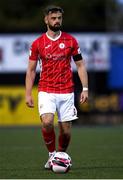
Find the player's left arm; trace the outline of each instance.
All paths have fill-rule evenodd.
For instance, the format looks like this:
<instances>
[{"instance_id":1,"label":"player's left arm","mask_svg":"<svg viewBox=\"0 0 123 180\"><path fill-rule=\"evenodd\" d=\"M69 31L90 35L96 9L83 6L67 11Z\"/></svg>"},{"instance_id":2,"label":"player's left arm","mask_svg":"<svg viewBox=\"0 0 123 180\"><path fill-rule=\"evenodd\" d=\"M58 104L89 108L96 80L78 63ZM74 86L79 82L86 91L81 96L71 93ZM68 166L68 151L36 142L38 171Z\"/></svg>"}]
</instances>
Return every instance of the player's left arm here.
<instances>
[{"instance_id":1,"label":"player's left arm","mask_svg":"<svg viewBox=\"0 0 123 180\"><path fill-rule=\"evenodd\" d=\"M79 60L75 61L75 65L76 64L79 77L82 84L83 89L82 90L80 97L80 103L83 103L87 101L88 97L88 77L87 72L84 61L82 58L81 60Z\"/></svg>"}]
</instances>

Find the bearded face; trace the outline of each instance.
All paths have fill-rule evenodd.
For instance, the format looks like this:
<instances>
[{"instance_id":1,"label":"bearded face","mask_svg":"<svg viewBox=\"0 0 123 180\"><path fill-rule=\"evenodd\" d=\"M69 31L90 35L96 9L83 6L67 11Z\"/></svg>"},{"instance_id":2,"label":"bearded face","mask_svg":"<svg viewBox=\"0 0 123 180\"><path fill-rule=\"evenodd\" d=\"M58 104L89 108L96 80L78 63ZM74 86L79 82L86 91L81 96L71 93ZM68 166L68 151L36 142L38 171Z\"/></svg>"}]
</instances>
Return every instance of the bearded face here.
<instances>
[{"instance_id":1,"label":"bearded face","mask_svg":"<svg viewBox=\"0 0 123 180\"><path fill-rule=\"evenodd\" d=\"M45 22L50 30L54 31L55 32L60 30L62 25L62 13L58 12L54 13L49 13L45 18Z\"/></svg>"},{"instance_id":2,"label":"bearded face","mask_svg":"<svg viewBox=\"0 0 123 180\"><path fill-rule=\"evenodd\" d=\"M54 31L55 32L59 31L61 29L61 25L58 23L54 25L48 24L50 25L48 25L50 30Z\"/></svg>"}]
</instances>

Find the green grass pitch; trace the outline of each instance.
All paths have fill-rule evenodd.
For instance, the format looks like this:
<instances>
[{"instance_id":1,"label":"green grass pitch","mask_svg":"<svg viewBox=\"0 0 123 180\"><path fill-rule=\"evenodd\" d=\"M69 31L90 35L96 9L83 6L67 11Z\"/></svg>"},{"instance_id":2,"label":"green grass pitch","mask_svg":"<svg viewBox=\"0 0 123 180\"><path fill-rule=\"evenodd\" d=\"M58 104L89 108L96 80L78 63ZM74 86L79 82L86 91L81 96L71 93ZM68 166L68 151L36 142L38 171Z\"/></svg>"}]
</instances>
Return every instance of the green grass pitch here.
<instances>
[{"instance_id":1,"label":"green grass pitch","mask_svg":"<svg viewBox=\"0 0 123 180\"><path fill-rule=\"evenodd\" d=\"M106 179L123 179L123 126L112 126L108 127L73 127L72 132L72 139L68 151L69 154L72 158L73 165L71 170L65 174L56 174L50 171L44 169L44 165L47 159L47 151L44 145L41 135L40 128L6 128L0 129L0 179L5 179L9 178L14 179L87 179L97 179L101 179L99 178Z\"/></svg>"}]
</instances>

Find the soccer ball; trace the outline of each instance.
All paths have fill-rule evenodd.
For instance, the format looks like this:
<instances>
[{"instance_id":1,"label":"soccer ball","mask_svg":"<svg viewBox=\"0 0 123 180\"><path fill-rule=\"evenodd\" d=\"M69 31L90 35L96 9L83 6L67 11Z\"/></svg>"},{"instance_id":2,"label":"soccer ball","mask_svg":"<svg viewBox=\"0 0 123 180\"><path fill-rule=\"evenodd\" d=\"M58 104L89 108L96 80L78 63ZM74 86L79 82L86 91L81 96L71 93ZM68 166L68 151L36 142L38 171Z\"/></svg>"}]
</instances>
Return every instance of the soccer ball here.
<instances>
[{"instance_id":1,"label":"soccer ball","mask_svg":"<svg viewBox=\"0 0 123 180\"><path fill-rule=\"evenodd\" d=\"M56 173L64 173L68 172L70 168L72 165L71 158L67 153L63 152L56 152L50 163L52 171Z\"/></svg>"}]
</instances>

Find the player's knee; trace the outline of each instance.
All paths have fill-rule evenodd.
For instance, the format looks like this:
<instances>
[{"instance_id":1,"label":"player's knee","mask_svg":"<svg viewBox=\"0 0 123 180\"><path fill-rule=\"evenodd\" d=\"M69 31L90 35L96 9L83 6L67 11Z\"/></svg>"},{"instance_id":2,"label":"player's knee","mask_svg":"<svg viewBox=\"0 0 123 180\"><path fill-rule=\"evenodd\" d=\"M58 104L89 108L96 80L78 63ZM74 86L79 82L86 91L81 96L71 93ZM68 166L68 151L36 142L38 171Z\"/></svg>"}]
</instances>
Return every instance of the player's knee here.
<instances>
[{"instance_id":1,"label":"player's knee","mask_svg":"<svg viewBox=\"0 0 123 180\"><path fill-rule=\"evenodd\" d=\"M50 129L53 128L53 118L47 115L45 115L41 117L42 126L46 129Z\"/></svg>"},{"instance_id":2,"label":"player's knee","mask_svg":"<svg viewBox=\"0 0 123 180\"><path fill-rule=\"evenodd\" d=\"M64 136L69 137L71 134L71 128L69 126L65 126L61 128L60 129L60 134L62 134Z\"/></svg>"},{"instance_id":3,"label":"player's knee","mask_svg":"<svg viewBox=\"0 0 123 180\"><path fill-rule=\"evenodd\" d=\"M71 134L70 131L62 131L61 134L63 136L66 138L70 138Z\"/></svg>"},{"instance_id":4,"label":"player's knee","mask_svg":"<svg viewBox=\"0 0 123 180\"><path fill-rule=\"evenodd\" d=\"M52 121L48 120L50 119L46 119L43 121L42 122L43 129L44 128L48 130L52 129L53 128L53 124Z\"/></svg>"}]
</instances>

